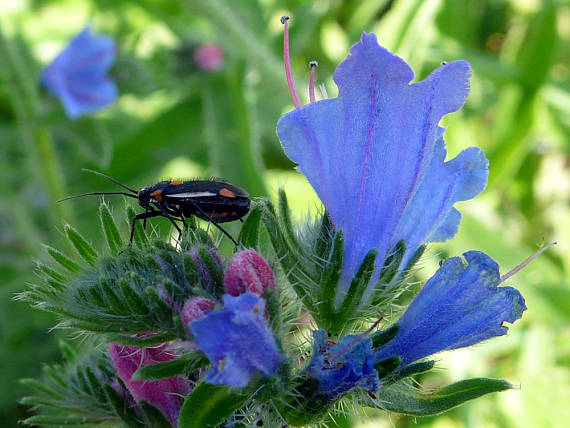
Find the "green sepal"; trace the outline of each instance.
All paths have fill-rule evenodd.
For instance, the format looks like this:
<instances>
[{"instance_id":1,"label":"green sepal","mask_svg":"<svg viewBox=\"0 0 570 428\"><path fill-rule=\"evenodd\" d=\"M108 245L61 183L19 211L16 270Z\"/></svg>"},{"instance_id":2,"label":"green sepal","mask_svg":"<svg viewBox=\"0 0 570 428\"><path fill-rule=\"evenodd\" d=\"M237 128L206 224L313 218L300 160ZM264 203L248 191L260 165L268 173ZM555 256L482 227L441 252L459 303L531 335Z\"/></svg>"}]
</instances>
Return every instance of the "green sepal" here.
<instances>
[{"instance_id":1,"label":"green sepal","mask_svg":"<svg viewBox=\"0 0 570 428\"><path fill-rule=\"evenodd\" d=\"M53 258L52 259L62 266L64 268L73 273L79 272L80 266L70 258L58 250L50 246L44 245L44 247L49 255Z\"/></svg>"},{"instance_id":2,"label":"green sepal","mask_svg":"<svg viewBox=\"0 0 570 428\"><path fill-rule=\"evenodd\" d=\"M400 272L394 281L395 284L399 284L405 280L412 270L414 266L426 250L427 245L421 245L414 253L404 268Z\"/></svg>"},{"instance_id":3,"label":"green sepal","mask_svg":"<svg viewBox=\"0 0 570 428\"><path fill-rule=\"evenodd\" d=\"M431 394L422 394L412 386L401 382L380 388L376 394L375 407L392 412L414 416L430 416L440 414L460 405L465 402L493 392L497 392L512 389L513 385L503 380L483 378L476 378L460 381L446 386Z\"/></svg>"},{"instance_id":4,"label":"green sepal","mask_svg":"<svg viewBox=\"0 0 570 428\"><path fill-rule=\"evenodd\" d=\"M224 274L222 266L219 264L218 260L215 259L207 248L201 245L198 249L198 254L205 267L209 274L212 280L215 288L211 290L216 296L221 297L224 293L224 289L223 278Z\"/></svg>"},{"instance_id":5,"label":"green sepal","mask_svg":"<svg viewBox=\"0 0 570 428\"><path fill-rule=\"evenodd\" d=\"M246 248L256 249L258 245L259 241L259 234L261 222L262 212L262 206L256 203L255 202L242 226L240 233L238 237L238 241Z\"/></svg>"},{"instance_id":6,"label":"green sepal","mask_svg":"<svg viewBox=\"0 0 570 428\"><path fill-rule=\"evenodd\" d=\"M372 341L372 349L376 350L393 339L397 333L399 329L399 324L395 324L384 330L377 331L371 334L370 337Z\"/></svg>"},{"instance_id":7,"label":"green sepal","mask_svg":"<svg viewBox=\"0 0 570 428\"><path fill-rule=\"evenodd\" d=\"M149 245L149 240L147 235L143 228L143 227L140 221L137 221L134 228L133 242L140 248L144 248ZM129 231L132 226L132 222L136 215L137 215L133 207L129 206L127 209L127 213L129 220L130 218L129 225Z\"/></svg>"},{"instance_id":8,"label":"green sepal","mask_svg":"<svg viewBox=\"0 0 570 428\"><path fill-rule=\"evenodd\" d=\"M277 341L279 342L282 336L281 331L282 326L281 307L279 292L278 290L271 289L267 289L265 293L266 309L267 316L269 323Z\"/></svg>"},{"instance_id":9,"label":"green sepal","mask_svg":"<svg viewBox=\"0 0 570 428\"><path fill-rule=\"evenodd\" d=\"M319 318L317 322L320 326L334 333L338 333L338 324L336 319L337 315L335 309L336 294L342 271L344 256L343 248L344 244L342 230L338 230L335 235L332 246L330 256L326 262L321 278L319 286L318 299Z\"/></svg>"},{"instance_id":10,"label":"green sepal","mask_svg":"<svg viewBox=\"0 0 570 428\"><path fill-rule=\"evenodd\" d=\"M149 286L144 289L144 293L150 302L153 308L153 314L162 320L171 318L172 309L163 299L158 293L156 289L152 286Z\"/></svg>"},{"instance_id":11,"label":"green sepal","mask_svg":"<svg viewBox=\"0 0 570 428\"><path fill-rule=\"evenodd\" d=\"M205 382L202 382L187 396L185 400L179 415L179 428L215 428L226 420L236 410L243 406L250 396L242 394L237 390L224 385L212 385Z\"/></svg>"},{"instance_id":12,"label":"green sepal","mask_svg":"<svg viewBox=\"0 0 570 428\"><path fill-rule=\"evenodd\" d=\"M278 206L279 214L278 218L282 228L285 232L286 239L287 239L295 251L302 254L302 250L298 240L297 235L294 230L287 199L286 194L283 188L280 188L278 192Z\"/></svg>"},{"instance_id":13,"label":"green sepal","mask_svg":"<svg viewBox=\"0 0 570 428\"><path fill-rule=\"evenodd\" d=\"M374 367L378 373L379 378L381 379L385 377L393 372L400 366L402 362L402 358L399 356L394 356L378 362L374 364Z\"/></svg>"},{"instance_id":14,"label":"green sepal","mask_svg":"<svg viewBox=\"0 0 570 428\"><path fill-rule=\"evenodd\" d=\"M78 232L70 225L66 224L64 227L64 231L67 237L81 258L86 261L89 265L93 266L97 260L98 254L92 245Z\"/></svg>"},{"instance_id":15,"label":"green sepal","mask_svg":"<svg viewBox=\"0 0 570 428\"><path fill-rule=\"evenodd\" d=\"M378 253L376 249L373 249L368 252L360 266L358 271L352 281L350 287L338 312L338 317L348 321L355 316L357 310L361 303L364 294L375 270L375 263Z\"/></svg>"},{"instance_id":16,"label":"green sepal","mask_svg":"<svg viewBox=\"0 0 570 428\"><path fill-rule=\"evenodd\" d=\"M404 240L400 240L388 253L388 255L385 259L379 276L379 283L384 284L389 284L394 278L399 269L403 259L406 249L406 245Z\"/></svg>"},{"instance_id":17,"label":"green sepal","mask_svg":"<svg viewBox=\"0 0 570 428\"><path fill-rule=\"evenodd\" d=\"M135 412L131 407L126 404L124 400L121 396L113 387L108 384L104 384L104 389L109 401L117 415L125 425L129 428L144 428L144 423L140 421L140 420Z\"/></svg>"},{"instance_id":18,"label":"green sepal","mask_svg":"<svg viewBox=\"0 0 570 428\"><path fill-rule=\"evenodd\" d=\"M68 415L64 416L60 415L34 415L20 422L23 424L37 426L70 426L93 425L99 426L105 422L105 418L90 418L89 416L81 415Z\"/></svg>"},{"instance_id":19,"label":"green sepal","mask_svg":"<svg viewBox=\"0 0 570 428\"><path fill-rule=\"evenodd\" d=\"M101 225L105 235L108 246L111 251L116 254L120 251L123 245L122 239L118 229L115 223L111 213L106 203L101 203L99 207L99 213Z\"/></svg>"},{"instance_id":20,"label":"green sepal","mask_svg":"<svg viewBox=\"0 0 570 428\"><path fill-rule=\"evenodd\" d=\"M320 226L319 231L316 237L314 248L315 253L318 259L323 260L328 258L332 244L332 240L335 234L335 229L329 214L325 211L321 218Z\"/></svg>"},{"instance_id":21,"label":"green sepal","mask_svg":"<svg viewBox=\"0 0 570 428\"><path fill-rule=\"evenodd\" d=\"M426 372L432 369L436 363L433 359L428 361L420 362L408 365L401 368L397 370L394 374L394 381L398 381L398 380L418 374Z\"/></svg>"},{"instance_id":22,"label":"green sepal","mask_svg":"<svg viewBox=\"0 0 570 428\"><path fill-rule=\"evenodd\" d=\"M273 205L270 201L265 200L263 206L263 212L262 219L277 257L281 264L283 270L297 295L307 309L313 313L318 313L309 292L304 285L306 281L312 281L311 276L304 268L299 259L299 255L295 254L289 245L280 229L280 225L277 219Z\"/></svg>"},{"instance_id":23,"label":"green sepal","mask_svg":"<svg viewBox=\"0 0 570 428\"><path fill-rule=\"evenodd\" d=\"M138 403L141 409L144 414L146 420L145 427L153 427L168 428L173 426L168 419L155 407L149 404L143 400Z\"/></svg>"},{"instance_id":24,"label":"green sepal","mask_svg":"<svg viewBox=\"0 0 570 428\"><path fill-rule=\"evenodd\" d=\"M172 340L175 339L175 335L170 332L161 332L147 337L143 337L129 336L121 334L107 334L107 341L111 343L118 343L129 346L135 346L143 348L159 345Z\"/></svg>"},{"instance_id":25,"label":"green sepal","mask_svg":"<svg viewBox=\"0 0 570 428\"><path fill-rule=\"evenodd\" d=\"M210 364L208 359L200 350L189 354L182 355L175 359L141 367L134 373L131 379L136 381L141 380L152 381L172 377L179 375L190 373L198 369L206 366Z\"/></svg>"},{"instance_id":26,"label":"green sepal","mask_svg":"<svg viewBox=\"0 0 570 428\"><path fill-rule=\"evenodd\" d=\"M39 262L38 261L37 266L38 270L58 283L62 283L66 281L66 276L59 272L55 270L49 266Z\"/></svg>"},{"instance_id":27,"label":"green sepal","mask_svg":"<svg viewBox=\"0 0 570 428\"><path fill-rule=\"evenodd\" d=\"M388 252L388 256L384 260L378 279L374 287L374 291L370 300L373 307L379 306L392 295L391 291L397 283L394 279L400 270L402 261L406 250L405 240L401 240Z\"/></svg>"},{"instance_id":28,"label":"green sepal","mask_svg":"<svg viewBox=\"0 0 570 428\"><path fill-rule=\"evenodd\" d=\"M119 286L126 302L129 308L133 310L136 313L142 315L148 314L149 310L148 306L144 300L125 278L121 278L119 281Z\"/></svg>"}]
</instances>

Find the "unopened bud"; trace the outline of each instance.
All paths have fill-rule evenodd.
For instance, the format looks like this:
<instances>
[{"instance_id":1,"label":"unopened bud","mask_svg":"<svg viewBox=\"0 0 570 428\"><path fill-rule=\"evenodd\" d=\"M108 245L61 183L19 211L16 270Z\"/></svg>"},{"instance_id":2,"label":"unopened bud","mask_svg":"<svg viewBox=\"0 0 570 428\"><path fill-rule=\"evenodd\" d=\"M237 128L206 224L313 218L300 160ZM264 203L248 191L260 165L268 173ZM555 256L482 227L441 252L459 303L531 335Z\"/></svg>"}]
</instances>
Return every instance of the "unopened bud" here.
<instances>
[{"instance_id":1,"label":"unopened bud","mask_svg":"<svg viewBox=\"0 0 570 428\"><path fill-rule=\"evenodd\" d=\"M180 316L182 322L187 335L190 333L189 328L189 324L193 321L197 320L201 318L213 310L216 306L216 302L212 300L202 297L194 297L187 300L184 305L181 311Z\"/></svg>"},{"instance_id":2,"label":"unopened bud","mask_svg":"<svg viewBox=\"0 0 570 428\"><path fill-rule=\"evenodd\" d=\"M223 67L224 53L221 47L213 43L205 43L196 49L194 53L194 60L198 68L205 71L218 71Z\"/></svg>"},{"instance_id":3,"label":"unopened bud","mask_svg":"<svg viewBox=\"0 0 570 428\"><path fill-rule=\"evenodd\" d=\"M267 289L275 289L276 285L274 275L267 261L253 250L244 250L235 254L230 262L225 274L224 283L226 293L234 296L238 296L246 292L251 292L263 298Z\"/></svg>"}]
</instances>

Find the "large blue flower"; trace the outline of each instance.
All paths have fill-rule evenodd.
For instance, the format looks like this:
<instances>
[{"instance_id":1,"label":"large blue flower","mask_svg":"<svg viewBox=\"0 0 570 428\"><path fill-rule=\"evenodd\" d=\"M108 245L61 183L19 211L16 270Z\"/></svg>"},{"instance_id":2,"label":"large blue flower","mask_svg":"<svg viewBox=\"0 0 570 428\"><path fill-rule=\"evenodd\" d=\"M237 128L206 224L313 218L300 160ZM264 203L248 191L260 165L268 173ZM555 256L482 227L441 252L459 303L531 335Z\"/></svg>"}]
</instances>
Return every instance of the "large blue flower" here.
<instances>
[{"instance_id":1,"label":"large blue flower","mask_svg":"<svg viewBox=\"0 0 570 428\"><path fill-rule=\"evenodd\" d=\"M114 83L106 74L113 63L115 58L115 43L110 37L93 34L88 26L73 38L69 44L42 73L41 82L50 92L60 98L67 116L73 119L77 119L83 114L97 111L114 102L117 97L117 89Z\"/></svg>"},{"instance_id":2,"label":"large blue flower","mask_svg":"<svg viewBox=\"0 0 570 428\"><path fill-rule=\"evenodd\" d=\"M442 136L445 130L437 125L443 116L462 107L469 92L470 65L463 60L442 65L421 82L410 84L415 75L404 61L378 45L375 34L363 33L361 41L353 46L347 59L339 65L333 77L340 90L337 98L317 101L282 116L276 129L285 151L311 183L331 216L336 227L344 229L344 284L347 288L367 252L374 248L378 250L378 264L382 263L390 248L403 239L406 243L405 263L421 244L449 239L456 233L461 216L452 204L472 198L485 188L488 172L488 162L482 151L477 148L466 149L455 158L445 163L446 153Z\"/></svg>"},{"instance_id":3,"label":"large blue flower","mask_svg":"<svg viewBox=\"0 0 570 428\"><path fill-rule=\"evenodd\" d=\"M243 387L247 385L253 374L257 372L263 375L270 375L276 372L282 360L280 352L265 319L265 301L253 293L248 292L236 297L227 294L223 296L224 308L211 312L202 318L191 323L190 327L195 342L208 357L212 365L205 381L214 384L224 384L236 387Z\"/></svg>"},{"instance_id":4,"label":"large blue flower","mask_svg":"<svg viewBox=\"0 0 570 428\"><path fill-rule=\"evenodd\" d=\"M327 343L327 333L323 330L313 331L314 342L312 357L306 371L308 376L319 381L318 394L327 401L335 398L355 387L362 387L374 393L379 387L379 376L374 367L375 359L370 338L366 336L359 337L355 335L349 335L344 337L335 345L331 347Z\"/></svg>"},{"instance_id":5,"label":"large blue flower","mask_svg":"<svg viewBox=\"0 0 570 428\"><path fill-rule=\"evenodd\" d=\"M399 327L396 336L376 353L376 360L380 361L393 356L401 356L403 366L438 352L469 346L490 338L506 334L508 329L504 322L512 323L519 319L526 308L523 297L516 289L509 287L497 287L500 283L499 267L496 262L482 252L471 251L463 253L468 265L459 257L447 259L414 299L398 323Z\"/></svg>"}]
</instances>

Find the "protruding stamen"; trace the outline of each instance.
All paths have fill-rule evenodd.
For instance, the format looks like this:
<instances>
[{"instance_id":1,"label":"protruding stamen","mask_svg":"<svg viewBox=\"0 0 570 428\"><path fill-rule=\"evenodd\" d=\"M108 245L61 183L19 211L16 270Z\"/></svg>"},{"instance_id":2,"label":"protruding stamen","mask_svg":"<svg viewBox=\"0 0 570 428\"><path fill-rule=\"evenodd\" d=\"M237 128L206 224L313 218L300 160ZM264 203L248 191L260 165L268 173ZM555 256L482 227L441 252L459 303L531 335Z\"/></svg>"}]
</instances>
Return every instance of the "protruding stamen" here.
<instances>
[{"instance_id":1,"label":"protruding stamen","mask_svg":"<svg viewBox=\"0 0 570 428\"><path fill-rule=\"evenodd\" d=\"M289 37L288 20L291 18L287 15L281 16L281 22L284 26L284 50L283 52L285 69L288 87L294 104L296 108L300 108L302 106L298 95L296 89L293 78L292 73L289 50Z\"/></svg>"},{"instance_id":2,"label":"protruding stamen","mask_svg":"<svg viewBox=\"0 0 570 428\"><path fill-rule=\"evenodd\" d=\"M545 251L558 243L554 242L547 246L541 245L538 251L537 251L520 264L500 278L500 284L506 280L514 275L520 271L529 264L536 258Z\"/></svg>"},{"instance_id":3,"label":"protruding stamen","mask_svg":"<svg viewBox=\"0 0 570 428\"><path fill-rule=\"evenodd\" d=\"M310 102L312 103L316 101L315 92L314 82L315 80L315 70L318 66L318 62L316 61L311 61L309 64L311 70L309 88L309 94Z\"/></svg>"}]
</instances>

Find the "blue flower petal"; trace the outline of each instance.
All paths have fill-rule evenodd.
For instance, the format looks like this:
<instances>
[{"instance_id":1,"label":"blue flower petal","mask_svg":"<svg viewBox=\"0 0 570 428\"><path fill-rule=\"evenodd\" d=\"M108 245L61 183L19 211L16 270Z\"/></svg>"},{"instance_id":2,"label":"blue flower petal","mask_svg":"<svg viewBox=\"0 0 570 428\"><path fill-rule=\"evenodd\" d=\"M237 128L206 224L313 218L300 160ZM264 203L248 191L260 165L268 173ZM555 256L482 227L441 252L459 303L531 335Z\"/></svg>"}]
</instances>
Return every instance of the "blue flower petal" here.
<instances>
[{"instance_id":1,"label":"blue flower petal","mask_svg":"<svg viewBox=\"0 0 570 428\"><path fill-rule=\"evenodd\" d=\"M342 338L336 345L329 347L326 341L327 335L325 330L317 330L313 332L314 341L312 358L307 369L307 375L319 381L318 394L326 400L331 400L355 387L362 387L373 393L378 389L379 381L378 374L374 367L375 359L370 338L366 336L359 338L355 335L349 335Z\"/></svg>"},{"instance_id":2,"label":"blue flower petal","mask_svg":"<svg viewBox=\"0 0 570 428\"><path fill-rule=\"evenodd\" d=\"M115 101L118 95L115 83L105 75L115 60L115 43L110 37L93 34L88 25L84 30L74 37L70 43L42 73L41 82L50 92L61 99L66 113L70 118L75 119L86 113L92 113Z\"/></svg>"},{"instance_id":3,"label":"blue flower petal","mask_svg":"<svg viewBox=\"0 0 570 428\"><path fill-rule=\"evenodd\" d=\"M274 338L265 320L265 301L253 293L248 292L236 297L228 295L223 296L224 305L223 309L213 311L202 318L189 324L196 343L202 351L206 353L212 365L206 379L210 384L224 384L236 387L242 387L246 386L254 373L259 372L264 375L274 374L281 362L282 358Z\"/></svg>"},{"instance_id":4,"label":"blue flower petal","mask_svg":"<svg viewBox=\"0 0 570 428\"><path fill-rule=\"evenodd\" d=\"M468 266L458 257L447 259L442 266L414 299L398 323L399 329L394 339L379 350L376 355L377 361L397 355L402 357L402 365L408 364L441 351L469 346L490 338L506 334L508 329L504 322L512 323L519 319L526 308L523 297L516 289L509 287L498 287L500 282L499 267L496 262L482 252L471 251L464 253Z\"/></svg>"},{"instance_id":5,"label":"blue flower petal","mask_svg":"<svg viewBox=\"0 0 570 428\"><path fill-rule=\"evenodd\" d=\"M361 41L353 46L347 59L339 65L334 77L339 89L339 97L309 104L284 115L278 123L277 131L285 151L312 184L336 225L344 230L345 248L344 283L346 287L368 251L375 247L378 251L378 264L382 263L390 248L404 238L407 248L404 264L421 243L447 239L455 234L460 217L453 207L455 202L471 198L484 189L487 178L487 161L483 153L475 148L465 150L455 159L444 163L446 153L442 136L444 129L437 125L445 114L458 110L464 103L469 91L470 65L464 61L451 62L435 70L424 81L412 84L413 72L404 61L378 45L374 34L363 33Z\"/></svg>"}]
</instances>

